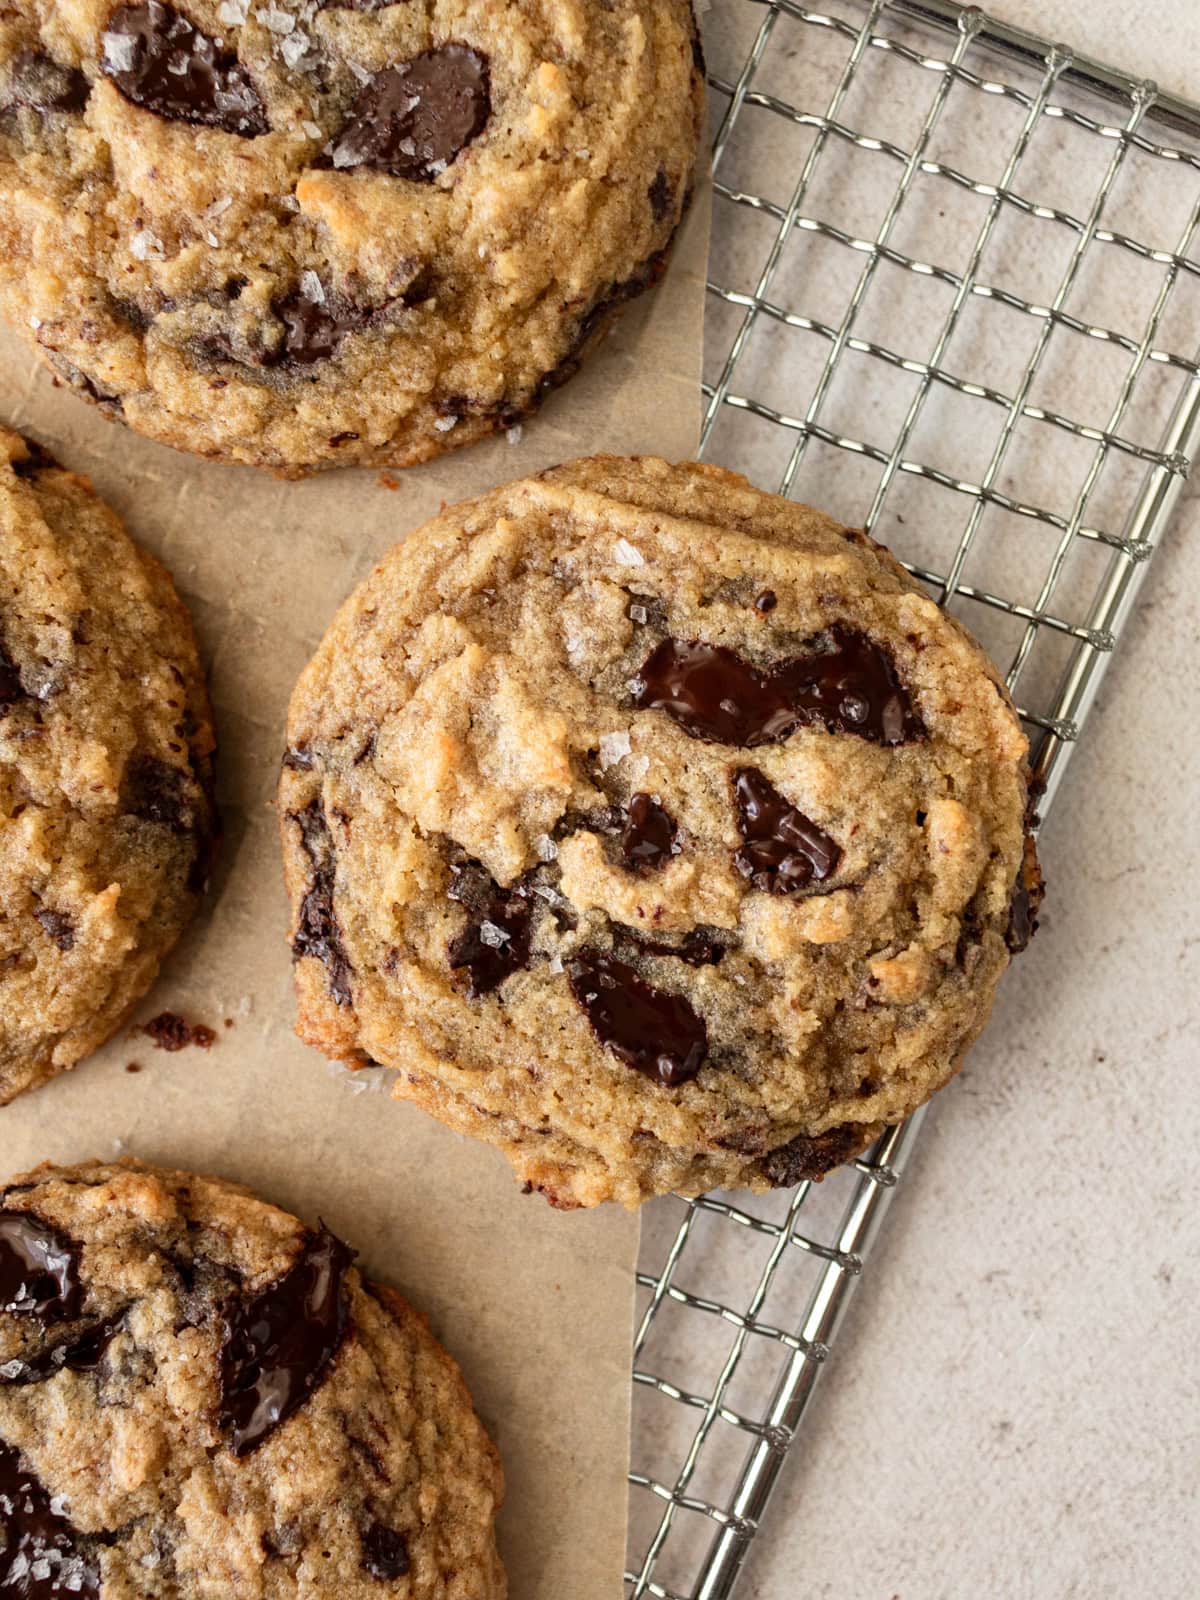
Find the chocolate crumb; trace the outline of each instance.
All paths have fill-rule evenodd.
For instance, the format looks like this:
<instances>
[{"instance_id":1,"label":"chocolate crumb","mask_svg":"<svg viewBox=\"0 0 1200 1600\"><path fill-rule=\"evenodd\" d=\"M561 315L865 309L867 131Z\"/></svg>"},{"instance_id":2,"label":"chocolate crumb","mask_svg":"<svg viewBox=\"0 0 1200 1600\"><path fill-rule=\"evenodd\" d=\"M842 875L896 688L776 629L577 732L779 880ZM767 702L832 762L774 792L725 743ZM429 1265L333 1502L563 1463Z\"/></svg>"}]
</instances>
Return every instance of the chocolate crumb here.
<instances>
[{"instance_id":1,"label":"chocolate crumb","mask_svg":"<svg viewBox=\"0 0 1200 1600\"><path fill-rule=\"evenodd\" d=\"M215 1043L216 1032L203 1023L189 1024L184 1017L169 1011L164 1011L134 1031L150 1039L155 1047L173 1053L190 1046L207 1049Z\"/></svg>"}]
</instances>

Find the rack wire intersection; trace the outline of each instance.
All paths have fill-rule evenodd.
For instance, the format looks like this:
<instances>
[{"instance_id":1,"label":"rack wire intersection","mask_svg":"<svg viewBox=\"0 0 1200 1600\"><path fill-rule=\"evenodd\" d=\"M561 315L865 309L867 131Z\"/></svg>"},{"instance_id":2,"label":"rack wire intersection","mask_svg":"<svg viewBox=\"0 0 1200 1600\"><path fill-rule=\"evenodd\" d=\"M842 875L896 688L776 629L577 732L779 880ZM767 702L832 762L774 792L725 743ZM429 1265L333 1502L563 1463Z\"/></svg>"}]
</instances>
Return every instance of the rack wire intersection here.
<instances>
[{"instance_id":1,"label":"rack wire intersection","mask_svg":"<svg viewBox=\"0 0 1200 1600\"><path fill-rule=\"evenodd\" d=\"M979 637L1002 666L1026 724L1047 810L1200 445L1200 107L950 0L834 0L820 13L789 0L726 0L706 16L714 137L715 222L706 339L702 454L874 532ZM648 1206L638 1283L641 1314L634 1347L635 1422L626 1600L729 1600L920 1129L921 1112L825 1183L761 1198L715 1195ZM681 1370L675 1351L704 1346L697 1370Z\"/></svg>"}]
</instances>

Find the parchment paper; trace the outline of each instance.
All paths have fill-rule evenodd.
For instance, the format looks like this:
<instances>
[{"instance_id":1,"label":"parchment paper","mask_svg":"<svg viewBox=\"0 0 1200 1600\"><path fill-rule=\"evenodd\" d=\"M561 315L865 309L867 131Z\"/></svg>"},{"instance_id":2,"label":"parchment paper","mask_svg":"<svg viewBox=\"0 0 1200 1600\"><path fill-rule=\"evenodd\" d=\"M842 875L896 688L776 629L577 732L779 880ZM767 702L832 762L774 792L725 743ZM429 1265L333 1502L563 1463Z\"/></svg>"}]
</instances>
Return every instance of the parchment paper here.
<instances>
[{"instance_id":1,"label":"parchment paper","mask_svg":"<svg viewBox=\"0 0 1200 1600\"><path fill-rule=\"evenodd\" d=\"M141 439L51 383L17 339L0 331L0 419L46 444L67 467L88 474L137 540L165 560L192 611L209 671L220 744L219 789L226 837L208 903L137 1015L143 1020L167 1008L218 1030L214 1048L168 1055L125 1033L75 1071L0 1111L0 1176L38 1163L126 1153L241 1180L311 1221L319 1217L361 1251L361 1264L430 1314L435 1331L462 1364L482 1417L502 1451L509 1484L500 1537L513 1600L618 1600L624 1554L631 1322L638 1221L622 1212L557 1215L537 1196L522 1197L505 1160L387 1097L381 1072L351 1077L296 1041L276 817L272 808L288 693L339 603L384 550L448 502L577 454L604 450L690 456L696 448L708 191L698 195L664 284L630 309L581 374L525 425L517 443L500 438L397 477L390 492L373 472L349 471L289 484L244 467L217 467Z\"/></svg>"}]
</instances>

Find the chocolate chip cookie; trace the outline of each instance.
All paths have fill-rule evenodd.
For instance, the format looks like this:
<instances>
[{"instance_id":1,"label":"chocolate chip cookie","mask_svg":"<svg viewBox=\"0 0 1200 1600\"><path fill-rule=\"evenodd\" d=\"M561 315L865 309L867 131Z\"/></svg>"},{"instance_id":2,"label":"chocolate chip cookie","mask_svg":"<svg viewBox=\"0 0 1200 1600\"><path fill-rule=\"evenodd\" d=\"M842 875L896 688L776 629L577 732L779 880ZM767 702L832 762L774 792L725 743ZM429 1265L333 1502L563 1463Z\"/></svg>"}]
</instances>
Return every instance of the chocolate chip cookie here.
<instances>
[{"instance_id":1,"label":"chocolate chip cookie","mask_svg":"<svg viewBox=\"0 0 1200 1600\"><path fill-rule=\"evenodd\" d=\"M1027 828L1027 744L1003 686L978 645L869 537L712 467L598 457L575 462L449 509L388 554L342 609L293 694L280 798L302 1037L332 1056L398 1068L394 1092L505 1151L521 1177L563 1207L725 1186L793 1185L854 1155L948 1080L987 1017L999 978L1034 922L1040 890Z\"/></svg>"},{"instance_id":2,"label":"chocolate chip cookie","mask_svg":"<svg viewBox=\"0 0 1200 1600\"><path fill-rule=\"evenodd\" d=\"M213 736L208 699L189 618L161 564L131 542L114 513L97 499L86 481L59 467L44 451L0 429L0 1104L70 1066L113 1034L146 990L198 904L210 863L214 830L212 791Z\"/></svg>"},{"instance_id":3,"label":"chocolate chip cookie","mask_svg":"<svg viewBox=\"0 0 1200 1600\"><path fill-rule=\"evenodd\" d=\"M689 0L427 0L147 0L37 0L17 6L0 0L0 310L68 384L138 430L174 446L293 474L346 463L410 465L514 424L575 369L616 308L660 277L690 188L703 111L702 59Z\"/></svg>"},{"instance_id":4,"label":"chocolate chip cookie","mask_svg":"<svg viewBox=\"0 0 1200 1600\"><path fill-rule=\"evenodd\" d=\"M69 1595L101 1600L172 1600L238 1595L250 1600L326 1595L345 1600L393 1595L419 1600L503 1600L506 1590L492 1525L503 1490L498 1458L475 1415L458 1368L399 1294L361 1278L352 1249L322 1226L313 1229L229 1182L129 1162L42 1168L0 1187L0 1592L40 1600Z\"/></svg>"}]
</instances>

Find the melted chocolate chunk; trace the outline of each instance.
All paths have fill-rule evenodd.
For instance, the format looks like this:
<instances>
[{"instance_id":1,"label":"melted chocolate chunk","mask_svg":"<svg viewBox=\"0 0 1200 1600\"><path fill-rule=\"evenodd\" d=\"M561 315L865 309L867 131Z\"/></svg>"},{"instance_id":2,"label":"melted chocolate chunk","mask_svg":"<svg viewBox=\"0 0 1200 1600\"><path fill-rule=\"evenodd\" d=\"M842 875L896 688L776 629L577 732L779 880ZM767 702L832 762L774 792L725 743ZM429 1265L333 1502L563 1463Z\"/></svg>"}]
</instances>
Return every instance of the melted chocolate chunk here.
<instances>
[{"instance_id":1,"label":"melted chocolate chunk","mask_svg":"<svg viewBox=\"0 0 1200 1600\"><path fill-rule=\"evenodd\" d=\"M376 1521L362 1536L362 1565L371 1576L381 1581L391 1581L407 1575L411 1568L406 1539L402 1534Z\"/></svg>"},{"instance_id":2,"label":"melted chocolate chunk","mask_svg":"<svg viewBox=\"0 0 1200 1600\"><path fill-rule=\"evenodd\" d=\"M302 812L290 814L301 830L301 841L312 870L311 884L302 901L292 942L293 960L311 956L325 965L331 995L338 1005L349 1006L352 1002L351 980L353 971L343 948L334 903L336 864L333 843L320 800L315 798Z\"/></svg>"},{"instance_id":3,"label":"melted chocolate chunk","mask_svg":"<svg viewBox=\"0 0 1200 1600\"><path fill-rule=\"evenodd\" d=\"M15 57L12 64L11 105L28 107L42 114L53 112L80 112L86 104L90 93L90 86L84 74L76 68L62 66L44 53L24 49Z\"/></svg>"},{"instance_id":4,"label":"melted chocolate chunk","mask_svg":"<svg viewBox=\"0 0 1200 1600\"><path fill-rule=\"evenodd\" d=\"M302 290L298 290L284 299L274 302L272 308L285 327L284 337L276 350L263 356L263 365L270 366L282 364L310 365L333 356L346 334L363 326L366 316L361 309L327 295L318 301Z\"/></svg>"},{"instance_id":5,"label":"melted chocolate chunk","mask_svg":"<svg viewBox=\"0 0 1200 1600\"><path fill-rule=\"evenodd\" d=\"M74 948L75 940L75 931L72 919L64 913L40 907L33 912L35 918L48 936L63 953L68 952Z\"/></svg>"},{"instance_id":6,"label":"melted chocolate chunk","mask_svg":"<svg viewBox=\"0 0 1200 1600\"><path fill-rule=\"evenodd\" d=\"M46 1381L65 1369L84 1374L98 1372L112 1340L124 1325L125 1312L115 1318L96 1324L70 1342L57 1345L29 1361L19 1359L10 1364L0 1364L0 1385L20 1386Z\"/></svg>"},{"instance_id":7,"label":"melted chocolate chunk","mask_svg":"<svg viewBox=\"0 0 1200 1600\"><path fill-rule=\"evenodd\" d=\"M59 464L55 457L41 445L32 440L26 440L26 458L12 463L12 470L16 476L25 479L30 479L40 471L59 468Z\"/></svg>"},{"instance_id":8,"label":"melted chocolate chunk","mask_svg":"<svg viewBox=\"0 0 1200 1600\"><path fill-rule=\"evenodd\" d=\"M28 697L23 687L17 666L0 645L0 711Z\"/></svg>"},{"instance_id":9,"label":"melted chocolate chunk","mask_svg":"<svg viewBox=\"0 0 1200 1600\"><path fill-rule=\"evenodd\" d=\"M109 18L102 40L104 49L101 68L128 100L169 120L212 126L243 137L255 137L269 130L265 109L251 78L232 52L219 49L215 41L198 30L183 14L157 0L142 4L118 6Z\"/></svg>"},{"instance_id":10,"label":"melted chocolate chunk","mask_svg":"<svg viewBox=\"0 0 1200 1600\"><path fill-rule=\"evenodd\" d=\"M46 1326L78 1317L84 1300L79 1275L79 1254L76 1246L68 1237L49 1224L28 1213L0 1213L0 1313L32 1315Z\"/></svg>"},{"instance_id":11,"label":"melted chocolate chunk","mask_svg":"<svg viewBox=\"0 0 1200 1600\"><path fill-rule=\"evenodd\" d=\"M726 953L727 947L716 929L701 926L691 930L676 944L664 939L655 939L624 925L614 927L614 942L631 945L636 949L649 954L662 955L678 959L693 967L718 964Z\"/></svg>"},{"instance_id":12,"label":"melted chocolate chunk","mask_svg":"<svg viewBox=\"0 0 1200 1600\"><path fill-rule=\"evenodd\" d=\"M649 187L648 198L654 220L658 222L664 221L672 210L675 196L675 184L664 169L660 167Z\"/></svg>"},{"instance_id":13,"label":"melted chocolate chunk","mask_svg":"<svg viewBox=\"0 0 1200 1600\"><path fill-rule=\"evenodd\" d=\"M651 869L659 866L680 850L675 825L668 812L649 793L639 792L632 796L625 815L626 819L620 840L620 849L625 865L634 869Z\"/></svg>"},{"instance_id":14,"label":"melted chocolate chunk","mask_svg":"<svg viewBox=\"0 0 1200 1600\"><path fill-rule=\"evenodd\" d=\"M140 755L131 762L126 776L125 799L127 813L142 820L162 825L175 834L183 836L195 830L198 821L188 771L154 757Z\"/></svg>"},{"instance_id":15,"label":"melted chocolate chunk","mask_svg":"<svg viewBox=\"0 0 1200 1600\"><path fill-rule=\"evenodd\" d=\"M123 403L119 396L86 373L58 351L44 346L45 356L61 377L74 389L89 398L108 415L123 416Z\"/></svg>"},{"instance_id":16,"label":"melted chocolate chunk","mask_svg":"<svg viewBox=\"0 0 1200 1600\"><path fill-rule=\"evenodd\" d=\"M818 1180L857 1154L863 1143L863 1130L859 1125L850 1124L831 1129L815 1137L800 1135L770 1153L762 1163L769 1181L776 1187L792 1187L804 1180Z\"/></svg>"},{"instance_id":17,"label":"melted chocolate chunk","mask_svg":"<svg viewBox=\"0 0 1200 1600\"><path fill-rule=\"evenodd\" d=\"M531 908L526 888L521 883L505 890L499 886L478 860L467 859L451 863L452 880L447 892L449 897L465 907L469 917L468 926L451 940L447 951L451 968L468 972L468 998L476 998L496 990L511 974L527 965L530 947Z\"/></svg>"},{"instance_id":18,"label":"melted chocolate chunk","mask_svg":"<svg viewBox=\"0 0 1200 1600\"><path fill-rule=\"evenodd\" d=\"M230 1436L235 1456L246 1456L299 1408L315 1390L343 1341L349 1321L349 1305L343 1282L355 1252L323 1228L309 1239L297 1261L284 1277L251 1298L241 1299L227 1309L225 1336L219 1364L221 1395L220 1425Z\"/></svg>"},{"instance_id":19,"label":"melted chocolate chunk","mask_svg":"<svg viewBox=\"0 0 1200 1600\"><path fill-rule=\"evenodd\" d=\"M33 1473L22 1467L19 1452L0 1441L0 1534L5 1542L0 1552L0 1591L16 1600L56 1600L69 1596L100 1600L100 1572L93 1556L79 1550L80 1536L67 1519L54 1509L50 1494Z\"/></svg>"},{"instance_id":20,"label":"melted chocolate chunk","mask_svg":"<svg viewBox=\"0 0 1200 1600\"><path fill-rule=\"evenodd\" d=\"M640 671L635 704L667 712L692 738L748 748L784 740L799 726L817 724L832 732L848 732L889 747L922 737L924 729L886 651L865 636L837 625L826 632L827 648L786 660L764 671L727 647L666 639L650 654Z\"/></svg>"},{"instance_id":21,"label":"melted chocolate chunk","mask_svg":"<svg viewBox=\"0 0 1200 1600\"><path fill-rule=\"evenodd\" d=\"M770 589L764 589L755 597L754 606L755 610L764 615L774 610L777 605L777 597L774 591Z\"/></svg>"},{"instance_id":22,"label":"melted chocolate chunk","mask_svg":"<svg viewBox=\"0 0 1200 1600\"><path fill-rule=\"evenodd\" d=\"M1040 909L1044 895L1044 885L1036 853L1036 847L1033 835L1028 832L1025 837L1023 861L1014 886L1005 938L1010 952L1019 953L1027 947L1037 929Z\"/></svg>"},{"instance_id":23,"label":"melted chocolate chunk","mask_svg":"<svg viewBox=\"0 0 1200 1600\"><path fill-rule=\"evenodd\" d=\"M484 57L466 45L450 43L378 72L359 94L346 124L328 148L327 155L336 169L365 166L382 170L413 182L433 182L482 131L491 113L488 65Z\"/></svg>"},{"instance_id":24,"label":"melted chocolate chunk","mask_svg":"<svg viewBox=\"0 0 1200 1600\"><path fill-rule=\"evenodd\" d=\"M783 796L760 771L751 767L738 769L734 777L734 792L744 847L734 857L736 869L757 888L775 894L794 894L806 888L813 880L824 881L836 871L843 855L838 844Z\"/></svg>"},{"instance_id":25,"label":"melted chocolate chunk","mask_svg":"<svg viewBox=\"0 0 1200 1600\"><path fill-rule=\"evenodd\" d=\"M597 1038L624 1062L665 1087L675 1087L695 1077L707 1053L707 1031L704 1022L684 997L655 989L630 966L598 951L583 952L571 973L570 982L575 999L583 1009Z\"/></svg>"}]
</instances>

